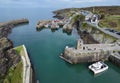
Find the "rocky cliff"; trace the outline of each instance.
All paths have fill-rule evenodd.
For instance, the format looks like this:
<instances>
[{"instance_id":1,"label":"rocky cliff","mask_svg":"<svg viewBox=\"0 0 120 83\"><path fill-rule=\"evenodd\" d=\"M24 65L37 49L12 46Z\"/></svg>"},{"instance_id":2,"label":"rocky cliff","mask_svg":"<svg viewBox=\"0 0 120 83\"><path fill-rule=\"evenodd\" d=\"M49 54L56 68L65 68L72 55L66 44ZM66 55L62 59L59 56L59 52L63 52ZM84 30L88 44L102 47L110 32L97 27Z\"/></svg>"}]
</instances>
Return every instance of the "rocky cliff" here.
<instances>
[{"instance_id":1,"label":"rocky cliff","mask_svg":"<svg viewBox=\"0 0 120 83\"><path fill-rule=\"evenodd\" d=\"M29 23L28 19L17 19L19 20L14 20L6 22L0 23L0 38L5 37L9 36L7 35L11 33L12 29L13 28L18 25L22 24Z\"/></svg>"},{"instance_id":2,"label":"rocky cliff","mask_svg":"<svg viewBox=\"0 0 120 83\"><path fill-rule=\"evenodd\" d=\"M8 34L10 34L13 28L18 25L21 24L27 23L30 22L26 19L21 19L17 20L14 20L6 22L0 23L0 83L4 83L2 82L6 74L11 67L15 67L20 61L21 59L19 55L17 53L13 48L13 44L12 41L11 41L7 38Z\"/></svg>"},{"instance_id":3,"label":"rocky cliff","mask_svg":"<svg viewBox=\"0 0 120 83\"><path fill-rule=\"evenodd\" d=\"M11 67L16 65L20 60L21 59L19 55L17 55L16 51L12 49L13 45L11 41L8 39L4 37L0 39L0 78L4 76L7 72L7 70Z\"/></svg>"},{"instance_id":4,"label":"rocky cliff","mask_svg":"<svg viewBox=\"0 0 120 83\"><path fill-rule=\"evenodd\" d=\"M12 24L11 24L4 26L0 27L0 38L5 37L7 37L10 32L11 34L12 28L15 26Z\"/></svg>"},{"instance_id":5,"label":"rocky cliff","mask_svg":"<svg viewBox=\"0 0 120 83\"><path fill-rule=\"evenodd\" d=\"M77 17L78 16L74 17L72 23L71 21L69 25L68 23L68 27L66 24L66 27L63 27L64 30L64 28L68 31L70 30L68 29L72 30L73 27L76 27L78 31L78 32L83 40L84 40L85 43L111 43L116 41L117 39L106 34L105 34L91 26L87 25L83 26L81 22L83 21L83 16L81 19L81 16ZM55 17L61 18L60 17L64 19L67 19L71 17L76 13L74 12L79 12L81 10L85 10L90 11L94 13L100 14L105 16L108 15L118 15L120 14L119 9L120 11L120 6L99 6L97 7L80 8L69 8L65 9L57 10L53 12L55 15Z\"/></svg>"},{"instance_id":6,"label":"rocky cliff","mask_svg":"<svg viewBox=\"0 0 120 83\"><path fill-rule=\"evenodd\" d=\"M90 36L88 37L91 37L92 42L94 40L95 43L112 43L116 41L117 39L113 37L102 32L94 27L90 26L91 25L85 24L88 26L83 27L82 25L80 28L81 35L83 39L86 39L87 42L87 38L86 37ZM83 36L85 35L89 35L87 36Z\"/></svg>"}]
</instances>

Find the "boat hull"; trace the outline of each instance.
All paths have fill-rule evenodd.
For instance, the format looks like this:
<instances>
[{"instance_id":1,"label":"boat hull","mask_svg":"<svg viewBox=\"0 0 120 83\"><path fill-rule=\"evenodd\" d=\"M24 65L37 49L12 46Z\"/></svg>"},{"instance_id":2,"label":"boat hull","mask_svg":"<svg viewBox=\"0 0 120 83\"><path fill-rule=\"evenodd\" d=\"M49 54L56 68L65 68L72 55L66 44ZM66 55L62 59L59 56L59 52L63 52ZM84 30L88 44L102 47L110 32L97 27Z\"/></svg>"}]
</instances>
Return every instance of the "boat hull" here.
<instances>
[{"instance_id":1,"label":"boat hull","mask_svg":"<svg viewBox=\"0 0 120 83\"><path fill-rule=\"evenodd\" d=\"M98 68L98 69L93 66L95 65L99 62L96 63L95 63L89 66L88 68L92 71L93 71L94 74L98 74L107 70L108 68L108 66L102 62L100 62L103 66L104 64L104 67L102 68Z\"/></svg>"}]
</instances>

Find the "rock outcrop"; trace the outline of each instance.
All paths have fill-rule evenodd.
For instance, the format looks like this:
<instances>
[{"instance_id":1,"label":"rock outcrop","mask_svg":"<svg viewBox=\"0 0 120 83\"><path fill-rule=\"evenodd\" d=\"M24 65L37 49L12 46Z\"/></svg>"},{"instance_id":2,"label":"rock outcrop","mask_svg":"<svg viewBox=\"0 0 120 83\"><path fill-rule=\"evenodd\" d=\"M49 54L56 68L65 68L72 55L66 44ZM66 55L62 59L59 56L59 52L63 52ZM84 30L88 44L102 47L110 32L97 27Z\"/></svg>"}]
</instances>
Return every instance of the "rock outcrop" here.
<instances>
[{"instance_id":1,"label":"rock outcrop","mask_svg":"<svg viewBox=\"0 0 120 83\"><path fill-rule=\"evenodd\" d=\"M14 20L6 22L0 23L0 38L5 37L9 36L7 35L11 33L12 29L13 28L18 25L22 24L29 23L28 19L17 19L19 20Z\"/></svg>"},{"instance_id":2,"label":"rock outcrop","mask_svg":"<svg viewBox=\"0 0 120 83\"><path fill-rule=\"evenodd\" d=\"M13 28L18 25L30 22L27 20L29 19L21 19L17 20L14 20L6 22L0 23L0 83L2 79L4 79L5 76L8 71L11 67L15 67L17 64L18 63L19 63L21 59L19 55L17 53L13 48L13 44L12 41L11 41L7 38L8 34L10 34L12 30L12 28Z\"/></svg>"},{"instance_id":3,"label":"rock outcrop","mask_svg":"<svg viewBox=\"0 0 120 83\"><path fill-rule=\"evenodd\" d=\"M82 34L79 35L81 35L83 40L86 39L88 38L86 37L90 37L92 38L88 41L93 40L94 40L94 43L112 43L116 41L117 39L113 37L102 32L94 27L90 26L86 26L88 27L81 27L80 30ZM86 35L87 35L88 36L83 36ZM87 33L88 34L86 34L86 33Z\"/></svg>"},{"instance_id":4,"label":"rock outcrop","mask_svg":"<svg viewBox=\"0 0 120 83\"><path fill-rule=\"evenodd\" d=\"M4 37L0 39L0 77L2 77L6 74L8 69L11 67L16 65L20 60L21 59L19 55L17 55L16 51L12 49L13 45L11 41L8 39Z\"/></svg>"},{"instance_id":5,"label":"rock outcrop","mask_svg":"<svg viewBox=\"0 0 120 83\"><path fill-rule=\"evenodd\" d=\"M11 34L12 28L15 26L13 24L9 24L9 25L4 26L0 28L0 38L5 37L7 37L10 32Z\"/></svg>"}]
</instances>

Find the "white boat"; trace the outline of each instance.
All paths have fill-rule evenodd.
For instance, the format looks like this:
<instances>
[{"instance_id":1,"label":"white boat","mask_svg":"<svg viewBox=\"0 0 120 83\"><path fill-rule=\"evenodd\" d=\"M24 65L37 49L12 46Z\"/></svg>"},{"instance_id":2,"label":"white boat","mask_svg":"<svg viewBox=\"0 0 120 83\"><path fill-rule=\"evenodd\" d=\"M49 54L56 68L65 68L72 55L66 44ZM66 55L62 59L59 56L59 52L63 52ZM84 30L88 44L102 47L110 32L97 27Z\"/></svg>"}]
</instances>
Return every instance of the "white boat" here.
<instances>
[{"instance_id":1,"label":"white boat","mask_svg":"<svg viewBox=\"0 0 120 83\"><path fill-rule=\"evenodd\" d=\"M108 66L104 63L100 61L99 62L93 63L93 64L89 66L89 69L95 73L93 74L97 74L102 72L108 69Z\"/></svg>"}]
</instances>

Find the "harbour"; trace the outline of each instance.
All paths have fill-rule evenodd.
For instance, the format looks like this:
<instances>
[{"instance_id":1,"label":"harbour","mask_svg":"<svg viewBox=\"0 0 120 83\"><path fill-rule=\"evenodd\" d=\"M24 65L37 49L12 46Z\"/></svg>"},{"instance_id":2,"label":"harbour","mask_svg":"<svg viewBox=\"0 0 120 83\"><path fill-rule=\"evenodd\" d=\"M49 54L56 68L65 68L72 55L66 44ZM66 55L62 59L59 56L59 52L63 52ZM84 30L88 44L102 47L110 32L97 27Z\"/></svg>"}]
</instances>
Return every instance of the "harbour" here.
<instances>
[{"instance_id":1,"label":"harbour","mask_svg":"<svg viewBox=\"0 0 120 83\"><path fill-rule=\"evenodd\" d=\"M44 11L48 14L44 15L44 17L44 18L39 16L41 15L42 17L43 13L37 11L40 9L36 9L35 11L34 9L34 13L31 13L30 10L24 13L22 16L27 17L25 16L29 17L30 21L29 25L20 26L13 29L12 33L9 36L10 39L14 42L14 46L22 45L24 43L26 47L30 57L30 59L34 66L36 78L41 83L76 83L80 82L85 83L96 83L96 81L99 83L104 82L109 83L113 83L117 81L118 83L120 80L119 75L120 77L120 71L119 67L116 66L110 62L105 62L109 67L108 71L97 77L94 77L88 69L88 63L72 65L64 61L60 58L59 59L60 54L64 51L65 46L74 47L76 47L76 41L80 38L76 31L73 31L71 35L67 35L66 33L63 33L61 29L58 30L54 32L50 32L52 31L48 29L45 29L41 31L40 32L35 29L35 24L37 23L38 17L42 19L50 18L51 15L53 15L49 12L52 10ZM12 11L4 11L4 13L8 13L13 14L15 13L14 9L9 9ZM17 15L11 18L11 16L8 16L9 18L10 19L19 17L19 13L17 17ZM4 20L7 15L6 15L2 13L3 17ZM22 9L18 11L20 12L21 11L22 13L23 9ZM50 16L46 16L49 14ZM25 8L24 11L26 11ZM26 15L30 14L29 15L29 16ZM8 20L8 18L5 19ZM86 79L87 76L87 81ZM37 14L39 15L36 15Z\"/></svg>"}]
</instances>

